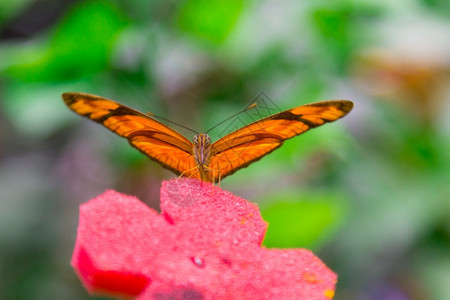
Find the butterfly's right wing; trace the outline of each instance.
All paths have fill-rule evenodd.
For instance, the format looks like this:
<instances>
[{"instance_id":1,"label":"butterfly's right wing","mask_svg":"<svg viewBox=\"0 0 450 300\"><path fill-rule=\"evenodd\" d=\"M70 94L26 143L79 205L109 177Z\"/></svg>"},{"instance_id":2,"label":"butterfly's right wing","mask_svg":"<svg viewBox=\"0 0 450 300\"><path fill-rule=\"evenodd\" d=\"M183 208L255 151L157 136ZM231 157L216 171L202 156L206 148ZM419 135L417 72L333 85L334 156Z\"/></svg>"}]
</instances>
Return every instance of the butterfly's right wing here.
<instances>
[{"instance_id":1,"label":"butterfly's right wing","mask_svg":"<svg viewBox=\"0 0 450 300\"><path fill-rule=\"evenodd\" d=\"M108 99L94 95L82 93L64 93L62 97L67 106L75 112L94 121L103 125L120 136L126 138L131 145L164 167L171 170L180 176L184 171L186 176L193 175L196 164L192 155L193 147L192 143L179 133L158 121L146 115L128 107ZM193 172L186 172L191 169Z\"/></svg>"}]
</instances>

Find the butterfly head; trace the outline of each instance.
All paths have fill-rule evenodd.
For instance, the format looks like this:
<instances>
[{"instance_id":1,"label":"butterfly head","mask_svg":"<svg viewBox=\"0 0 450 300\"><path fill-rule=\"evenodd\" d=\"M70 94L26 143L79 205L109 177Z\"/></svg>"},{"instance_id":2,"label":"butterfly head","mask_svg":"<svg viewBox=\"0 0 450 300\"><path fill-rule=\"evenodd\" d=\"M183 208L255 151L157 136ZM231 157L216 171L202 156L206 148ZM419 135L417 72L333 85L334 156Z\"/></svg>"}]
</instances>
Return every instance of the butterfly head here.
<instances>
[{"instance_id":1,"label":"butterfly head","mask_svg":"<svg viewBox=\"0 0 450 300\"><path fill-rule=\"evenodd\" d=\"M193 142L195 146L200 147L206 148L210 146L211 144L211 140L210 136L206 134L200 133L201 134L196 134L193 138Z\"/></svg>"}]
</instances>

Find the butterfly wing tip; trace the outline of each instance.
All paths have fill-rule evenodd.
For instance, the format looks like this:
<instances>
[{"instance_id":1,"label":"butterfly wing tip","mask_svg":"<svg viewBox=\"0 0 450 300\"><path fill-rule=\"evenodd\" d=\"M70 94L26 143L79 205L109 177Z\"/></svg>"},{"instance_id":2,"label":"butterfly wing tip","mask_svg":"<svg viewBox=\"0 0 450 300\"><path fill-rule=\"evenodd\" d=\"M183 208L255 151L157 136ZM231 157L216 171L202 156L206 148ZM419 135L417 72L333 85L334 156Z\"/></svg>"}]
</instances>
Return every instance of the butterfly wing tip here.
<instances>
[{"instance_id":1,"label":"butterfly wing tip","mask_svg":"<svg viewBox=\"0 0 450 300\"><path fill-rule=\"evenodd\" d=\"M75 100L74 93L68 92L66 92L61 95L63 100L66 104L70 106Z\"/></svg>"},{"instance_id":2,"label":"butterfly wing tip","mask_svg":"<svg viewBox=\"0 0 450 300\"><path fill-rule=\"evenodd\" d=\"M346 114L350 112L353 108L354 107L354 103L352 101L348 100L341 100L341 108L345 113Z\"/></svg>"}]
</instances>

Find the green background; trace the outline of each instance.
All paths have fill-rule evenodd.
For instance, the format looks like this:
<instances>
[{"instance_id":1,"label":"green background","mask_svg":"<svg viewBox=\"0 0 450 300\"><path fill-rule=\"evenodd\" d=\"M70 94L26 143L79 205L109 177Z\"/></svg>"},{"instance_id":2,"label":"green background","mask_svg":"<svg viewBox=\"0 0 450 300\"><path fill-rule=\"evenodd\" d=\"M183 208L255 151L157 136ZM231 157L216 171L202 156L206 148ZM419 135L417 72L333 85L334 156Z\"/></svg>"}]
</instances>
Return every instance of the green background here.
<instances>
[{"instance_id":1,"label":"green background","mask_svg":"<svg viewBox=\"0 0 450 300\"><path fill-rule=\"evenodd\" d=\"M344 119L288 141L279 150L224 180L221 187L260 205L263 216L270 224L264 243L267 247L303 247L313 250L339 277L335 299L450 299L450 91L448 87L450 58L449 1L439 0L368 1L256 1L228 0L140 1L136 0L94 1L21 0L0 2L0 299L89 299L69 264L76 233L79 205L110 188L136 196L158 210L160 181L174 176L101 127L70 112L61 101L61 93L70 91L87 92L113 99L144 112L151 112L203 132L254 101L260 102L259 108L221 125L210 133L214 140L239 127L262 116L310 102L329 99L349 99L355 103L354 110ZM180 129L189 138L191 132Z\"/></svg>"}]
</instances>

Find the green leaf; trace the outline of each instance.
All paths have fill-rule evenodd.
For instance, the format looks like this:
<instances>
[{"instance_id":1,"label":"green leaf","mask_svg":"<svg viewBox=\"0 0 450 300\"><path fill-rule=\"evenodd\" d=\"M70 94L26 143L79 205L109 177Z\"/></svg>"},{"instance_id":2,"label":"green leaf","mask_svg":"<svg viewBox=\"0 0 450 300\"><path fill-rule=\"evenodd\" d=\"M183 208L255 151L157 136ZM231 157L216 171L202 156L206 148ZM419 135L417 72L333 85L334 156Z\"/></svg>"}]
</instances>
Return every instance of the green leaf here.
<instances>
[{"instance_id":1,"label":"green leaf","mask_svg":"<svg viewBox=\"0 0 450 300\"><path fill-rule=\"evenodd\" d=\"M345 73L351 61L359 48L370 36L367 29L370 25L369 21L379 16L382 11L378 4L367 3L342 0L342 1L325 2L321 3L311 11L311 26L316 32L320 44L317 46L318 52L323 60L327 60L334 65L339 73Z\"/></svg>"},{"instance_id":2,"label":"green leaf","mask_svg":"<svg viewBox=\"0 0 450 300\"><path fill-rule=\"evenodd\" d=\"M12 18L21 12L31 1L32 0L17 0L15 1L0 1L0 25L4 23L6 21Z\"/></svg>"},{"instance_id":3,"label":"green leaf","mask_svg":"<svg viewBox=\"0 0 450 300\"><path fill-rule=\"evenodd\" d=\"M189 0L184 3L179 12L178 19L178 25L181 30L191 34L201 40L209 42L214 44L218 44L224 41L233 28L238 18L243 6L243 0Z\"/></svg>"},{"instance_id":4,"label":"green leaf","mask_svg":"<svg viewBox=\"0 0 450 300\"><path fill-rule=\"evenodd\" d=\"M7 74L25 81L62 81L80 78L102 71L108 66L110 54L116 38L120 30L124 28L126 23L123 16L111 2L101 1L86 1L78 4L66 15L57 27L45 50L37 55L33 52L35 48L29 50L34 56L33 60L26 59L28 53L18 52L25 58L17 57L11 58L18 63L5 70Z\"/></svg>"},{"instance_id":5,"label":"green leaf","mask_svg":"<svg viewBox=\"0 0 450 300\"><path fill-rule=\"evenodd\" d=\"M5 113L5 117L15 128L20 133L29 140L30 139L37 140L46 138L59 130L77 117L66 108L61 98L61 94L67 90L76 89L84 90L89 85L82 82L73 82L65 84L56 84L50 85L43 83L35 83L27 84L25 89L21 83L9 83L4 89L3 93L4 97L0 102L1 107Z\"/></svg>"},{"instance_id":6,"label":"green leaf","mask_svg":"<svg viewBox=\"0 0 450 300\"><path fill-rule=\"evenodd\" d=\"M270 248L274 247L281 248L293 248L304 247L308 248L317 247L329 234L337 229L344 217L346 210L345 202L339 197L335 195L315 196L301 195L303 196L286 196L275 199L268 204L261 207L261 212L263 217L269 224L268 230L265 237L264 245ZM302 200L293 201L298 198Z\"/></svg>"}]
</instances>

